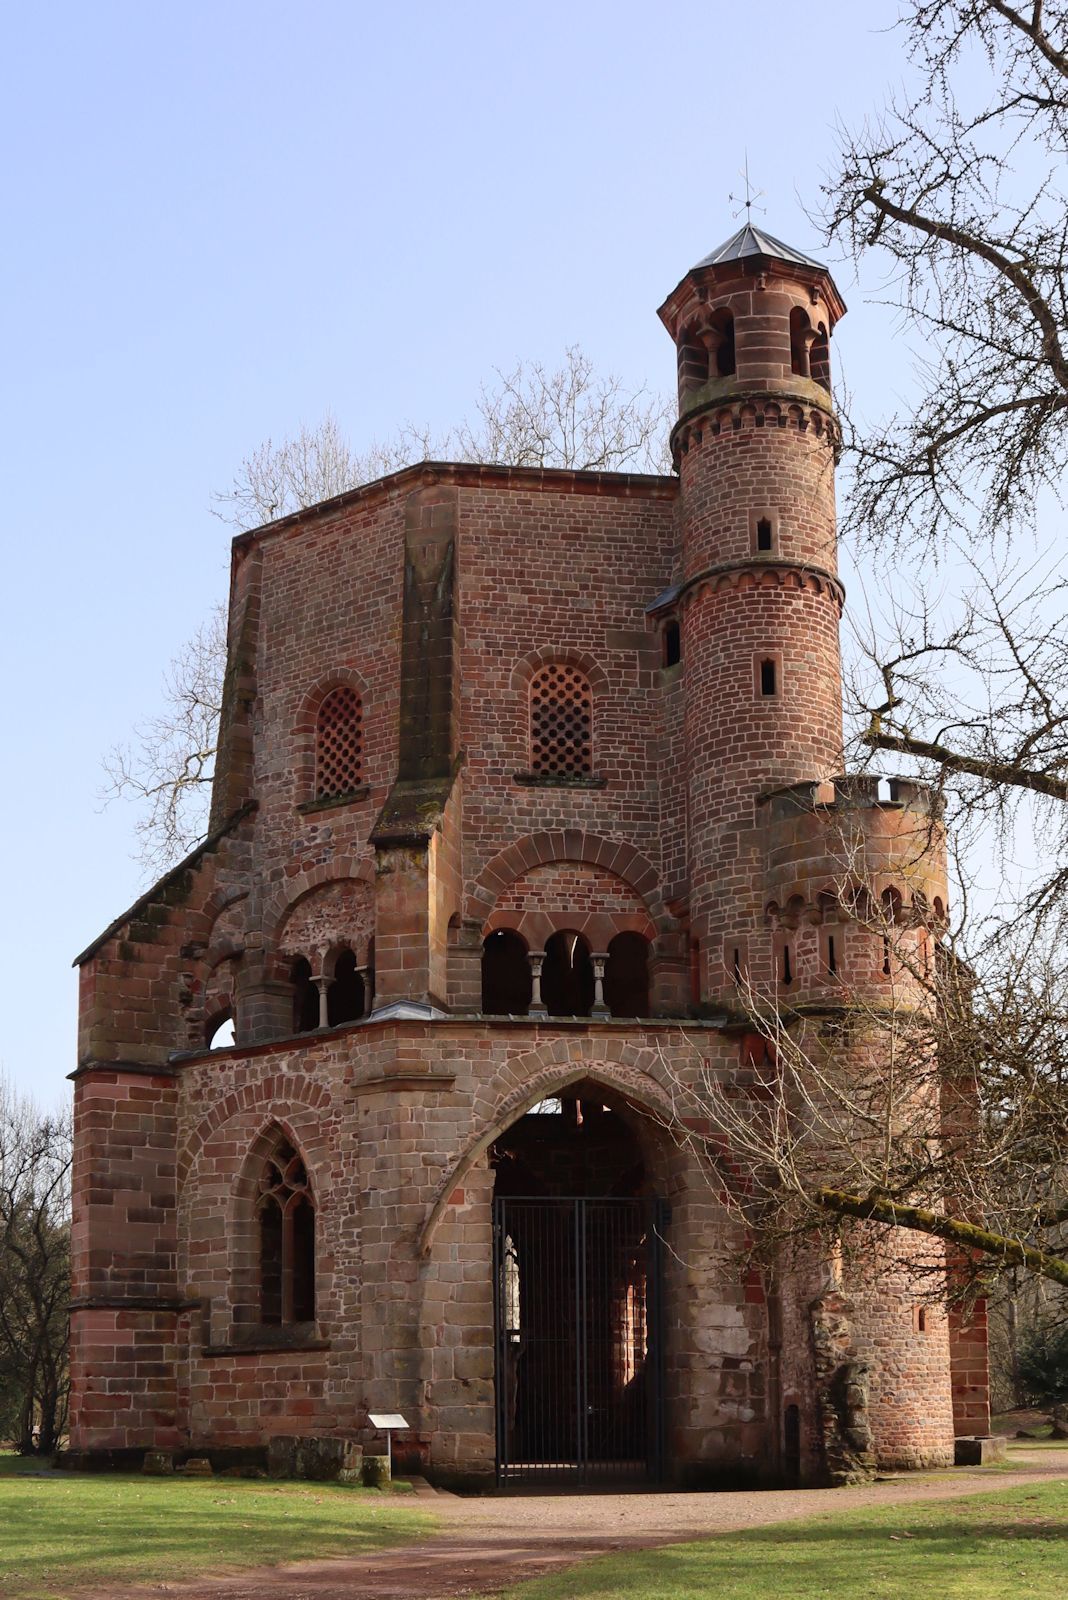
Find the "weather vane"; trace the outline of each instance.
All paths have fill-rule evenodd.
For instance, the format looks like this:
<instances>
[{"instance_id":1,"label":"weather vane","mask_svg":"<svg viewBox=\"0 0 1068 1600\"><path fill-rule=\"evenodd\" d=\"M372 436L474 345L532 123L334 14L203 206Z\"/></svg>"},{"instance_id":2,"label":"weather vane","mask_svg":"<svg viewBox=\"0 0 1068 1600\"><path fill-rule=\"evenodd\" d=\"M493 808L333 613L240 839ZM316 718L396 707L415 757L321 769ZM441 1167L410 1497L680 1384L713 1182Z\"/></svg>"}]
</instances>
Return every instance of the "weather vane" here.
<instances>
[{"instance_id":1,"label":"weather vane","mask_svg":"<svg viewBox=\"0 0 1068 1600\"><path fill-rule=\"evenodd\" d=\"M743 180L745 189L744 198L731 192L728 196L728 201L738 207L731 214L736 218L740 216L743 206L746 212L747 221L751 220L751 214L755 202L764 196L765 192L761 190L754 190L751 184L748 166L747 149L744 153L744 167L739 171L739 175ZM766 209L758 206L757 210L762 212Z\"/></svg>"}]
</instances>

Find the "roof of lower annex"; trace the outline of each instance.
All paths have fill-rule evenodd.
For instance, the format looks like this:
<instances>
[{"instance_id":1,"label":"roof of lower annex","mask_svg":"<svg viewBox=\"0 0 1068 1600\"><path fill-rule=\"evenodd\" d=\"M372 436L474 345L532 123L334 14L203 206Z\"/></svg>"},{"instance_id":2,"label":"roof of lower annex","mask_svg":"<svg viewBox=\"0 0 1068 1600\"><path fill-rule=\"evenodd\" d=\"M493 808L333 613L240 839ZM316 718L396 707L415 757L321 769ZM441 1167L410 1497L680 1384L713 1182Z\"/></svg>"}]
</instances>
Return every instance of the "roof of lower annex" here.
<instances>
[{"instance_id":1,"label":"roof of lower annex","mask_svg":"<svg viewBox=\"0 0 1068 1600\"><path fill-rule=\"evenodd\" d=\"M304 523L345 510L353 506L375 502L431 482L474 489L511 487L528 492L573 493L577 495L674 501L678 493L679 481L675 474L665 475L521 466L501 464L422 461L234 536L233 545L237 550L290 531Z\"/></svg>"}]
</instances>

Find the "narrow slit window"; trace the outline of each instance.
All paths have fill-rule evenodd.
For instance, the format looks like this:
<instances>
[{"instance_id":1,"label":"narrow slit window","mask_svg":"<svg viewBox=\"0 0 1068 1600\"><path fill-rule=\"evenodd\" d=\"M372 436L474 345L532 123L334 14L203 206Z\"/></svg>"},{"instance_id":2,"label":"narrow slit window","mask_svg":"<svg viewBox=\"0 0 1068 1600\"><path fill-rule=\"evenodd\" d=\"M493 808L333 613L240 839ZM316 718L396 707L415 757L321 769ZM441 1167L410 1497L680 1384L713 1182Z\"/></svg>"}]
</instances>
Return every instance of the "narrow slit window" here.
<instances>
[{"instance_id":1,"label":"narrow slit window","mask_svg":"<svg viewBox=\"0 0 1068 1600\"><path fill-rule=\"evenodd\" d=\"M733 980L736 985L741 983L741 972L740 951L739 947L734 947L733 951L732 968L732 972Z\"/></svg>"},{"instance_id":2,"label":"narrow slit window","mask_svg":"<svg viewBox=\"0 0 1068 1600\"><path fill-rule=\"evenodd\" d=\"M757 551L770 552L773 548L772 524L768 518L760 518L757 523Z\"/></svg>"},{"instance_id":3,"label":"narrow slit window","mask_svg":"<svg viewBox=\"0 0 1068 1600\"><path fill-rule=\"evenodd\" d=\"M736 355L734 317L729 311L721 310L713 317L710 332L711 345L714 352L714 363L717 376L721 377L736 375Z\"/></svg>"},{"instance_id":4,"label":"narrow slit window","mask_svg":"<svg viewBox=\"0 0 1068 1600\"><path fill-rule=\"evenodd\" d=\"M835 939L834 935L829 935L827 939L827 971L833 975L837 973L837 959Z\"/></svg>"},{"instance_id":5,"label":"narrow slit window","mask_svg":"<svg viewBox=\"0 0 1068 1600\"><path fill-rule=\"evenodd\" d=\"M777 677L776 664L773 659L763 659L760 664L760 692L763 697L774 697L777 692Z\"/></svg>"},{"instance_id":6,"label":"narrow slit window","mask_svg":"<svg viewBox=\"0 0 1068 1600\"><path fill-rule=\"evenodd\" d=\"M673 618L664 625L662 638L663 644L663 665L668 668L677 665L681 659L681 631L679 622Z\"/></svg>"},{"instance_id":7,"label":"narrow slit window","mask_svg":"<svg viewBox=\"0 0 1068 1600\"><path fill-rule=\"evenodd\" d=\"M883 956L882 969L883 975L889 976L891 972L890 940L888 935L884 935L882 940L883 950Z\"/></svg>"},{"instance_id":8,"label":"narrow slit window","mask_svg":"<svg viewBox=\"0 0 1068 1600\"><path fill-rule=\"evenodd\" d=\"M791 953L789 944L784 944L782 950L781 971L782 969L782 983L784 987L790 986L793 980L793 976L791 958Z\"/></svg>"}]
</instances>

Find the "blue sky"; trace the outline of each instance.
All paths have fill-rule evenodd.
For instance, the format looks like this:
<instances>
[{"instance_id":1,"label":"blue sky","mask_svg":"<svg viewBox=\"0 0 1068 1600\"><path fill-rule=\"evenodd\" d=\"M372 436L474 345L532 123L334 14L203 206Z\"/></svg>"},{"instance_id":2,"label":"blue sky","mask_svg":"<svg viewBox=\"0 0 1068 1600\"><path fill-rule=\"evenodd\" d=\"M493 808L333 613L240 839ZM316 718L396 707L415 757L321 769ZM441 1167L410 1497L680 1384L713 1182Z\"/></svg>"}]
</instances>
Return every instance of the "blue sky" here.
<instances>
[{"instance_id":1,"label":"blue sky","mask_svg":"<svg viewBox=\"0 0 1068 1600\"><path fill-rule=\"evenodd\" d=\"M208 507L248 451L332 410L356 449L410 417L442 429L473 409L480 381L523 357L551 361L577 340L601 369L670 389L674 355L654 310L688 266L737 227L730 199L746 149L768 229L807 250L819 244L805 213L835 155L834 123L867 115L905 75L891 3L660 8L627 2L373 6L358 3L96 4L8 7L0 41L0 113L4 150L3 352L5 781L0 798L6 861L2 957L9 995L0 1036L0 1063L17 1084L52 1102L75 1062L75 954L144 887L129 805L100 810L101 754L158 704L165 665L225 590L230 534ZM851 310L835 345L849 385L874 406L908 372L888 318L846 268L832 263Z\"/></svg>"}]
</instances>

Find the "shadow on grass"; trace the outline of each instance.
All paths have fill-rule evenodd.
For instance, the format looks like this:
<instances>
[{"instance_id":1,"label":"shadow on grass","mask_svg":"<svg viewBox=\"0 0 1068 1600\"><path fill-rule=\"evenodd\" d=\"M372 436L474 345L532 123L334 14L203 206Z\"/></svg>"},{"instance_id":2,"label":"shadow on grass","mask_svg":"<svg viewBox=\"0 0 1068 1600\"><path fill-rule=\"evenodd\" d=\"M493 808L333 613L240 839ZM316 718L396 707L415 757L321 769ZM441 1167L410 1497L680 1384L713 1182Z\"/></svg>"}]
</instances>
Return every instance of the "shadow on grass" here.
<instances>
[{"instance_id":1,"label":"shadow on grass","mask_svg":"<svg viewBox=\"0 0 1068 1600\"><path fill-rule=\"evenodd\" d=\"M60 1472L41 1478L17 1472L0 1479L0 1594L6 1599L25 1593L48 1592L49 1586L126 1579L147 1580L196 1570L266 1564L318 1554L359 1554L427 1534L435 1520L408 1506L398 1507L379 1495L330 1485L263 1484L224 1479L196 1481Z\"/></svg>"},{"instance_id":2,"label":"shadow on grass","mask_svg":"<svg viewBox=\"0 0 1068 1600\"><path fill-rule=\"evenodd\" d=\"M613 1555L508 1591L506 1600L709 1600L886 1600L912 1600L933 1595L942 1600L1016 1600L1023 1596L1055 1596L1068 1587L1068 1486L1057 1484L923 1506L884 1506L720 1535L695 1542Z\"/></svg>"}]
</instances>

